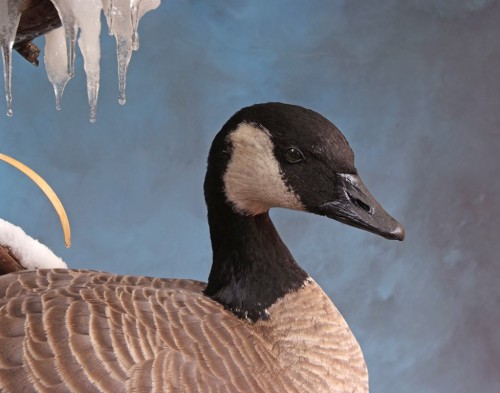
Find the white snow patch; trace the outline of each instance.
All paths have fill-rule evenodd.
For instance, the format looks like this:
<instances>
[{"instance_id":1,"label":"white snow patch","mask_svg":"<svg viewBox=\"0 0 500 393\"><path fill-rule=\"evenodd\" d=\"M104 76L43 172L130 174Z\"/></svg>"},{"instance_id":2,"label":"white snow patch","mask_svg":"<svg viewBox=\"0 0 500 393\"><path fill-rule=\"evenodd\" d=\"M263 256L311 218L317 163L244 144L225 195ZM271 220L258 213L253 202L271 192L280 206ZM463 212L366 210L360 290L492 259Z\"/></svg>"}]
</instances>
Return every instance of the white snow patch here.
<instances>
[{"instance_id":1,"label":"white snow patch","mask_svg":"<svg viewBox=\"0 0 500 393\"><path fill-rule=\"evenodd\" d=\"M11 250L14 256L18 259L22 266L29 270L43 268L67 268L66 264L61 258L56 256L48 247L27 235L21 228L10 223L0 218L0 244L4 246L8 246Z\"/></svg>"}]
</instances>

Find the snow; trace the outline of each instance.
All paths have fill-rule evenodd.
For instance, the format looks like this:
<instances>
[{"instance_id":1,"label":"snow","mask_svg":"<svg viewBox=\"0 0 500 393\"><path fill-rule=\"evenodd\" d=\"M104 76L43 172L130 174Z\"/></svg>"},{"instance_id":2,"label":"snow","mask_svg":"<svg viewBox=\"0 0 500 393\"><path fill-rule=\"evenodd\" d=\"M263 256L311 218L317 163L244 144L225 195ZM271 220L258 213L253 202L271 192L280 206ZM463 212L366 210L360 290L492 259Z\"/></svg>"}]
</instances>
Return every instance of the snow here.
<instances>
[{"instance_id":1,"label":"snow","mask_svg":"<svg viewBox=\"0 0 500 393\"><path fill-rule=\"evenodd\" d=\"M0 218L0 244L9 247L22 266L29 270L43 268L67 268L66 264L61 258L56 256L48 247L29 236L19 227L12 224Z\"/></svg>"},{"instance_id":2,"label":"snow","mask_svg":"<svg viewBox=\"0 0 500 393\"><path fill-rule=\"evenodd\" d=\"M138 28L140 19L149 11L157 8L162 0L51 0L59 14L63 27L46 34L45 59L48 77L54 87L56 99L56 109L61 109L61 99L66 84L74 74L75 60L75 48L77 40L84 59L84 68L87 78L87 90L89 106L89 117L91 122L95 122L99 87L100 65L100 37L101 27L100 16L103 9L107 20L109 33L115 36L117 47L118 79L119 83L119 103L123 105L126 101L126 74L133 50L139 50L139 39ZM7 115L12 116L11 73L11 59L12 48L20 17L20 13L18 7L22 2L15 0L0 1L0 44L2 48L4 63L4 74L7 105Z\"/></svg>"}]
</instances>

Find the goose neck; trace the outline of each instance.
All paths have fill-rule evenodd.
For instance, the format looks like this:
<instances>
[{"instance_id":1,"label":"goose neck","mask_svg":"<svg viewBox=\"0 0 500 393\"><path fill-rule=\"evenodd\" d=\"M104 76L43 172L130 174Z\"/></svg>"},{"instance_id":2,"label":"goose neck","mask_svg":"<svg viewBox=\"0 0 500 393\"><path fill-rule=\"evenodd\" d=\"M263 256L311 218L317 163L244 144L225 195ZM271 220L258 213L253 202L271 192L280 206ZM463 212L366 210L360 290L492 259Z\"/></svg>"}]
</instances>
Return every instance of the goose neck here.
<instances>
[{"instance_id":1,"label":"goose neck","mask_svg":"<svg viewBox=\"0 0 500 393\"><path fill-rule=\"evenodd\" d=\"M213 262L205 294L223 305L239 317L255 321L269 318L267 309L279 299L288 293L301 287L308 276L298 265L277 232L267 212L256 216L246 216L235 212L228 202L221 204L209 206L208 216L213 250Z\"/></svg>"}]
</instances>

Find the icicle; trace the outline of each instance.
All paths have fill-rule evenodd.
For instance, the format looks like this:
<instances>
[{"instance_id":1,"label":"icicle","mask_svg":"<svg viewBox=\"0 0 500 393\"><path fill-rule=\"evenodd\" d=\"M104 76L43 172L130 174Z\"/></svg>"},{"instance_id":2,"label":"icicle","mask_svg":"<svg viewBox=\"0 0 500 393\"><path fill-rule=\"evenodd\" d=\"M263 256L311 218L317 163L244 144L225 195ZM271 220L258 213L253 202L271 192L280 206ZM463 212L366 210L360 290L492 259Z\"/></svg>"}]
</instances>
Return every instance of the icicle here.
<instances>
[{"instance_id":1,"label":"icicle","mask_svg":"<svg viewBox=\"0 0 500 393\"><path fill-rule=\"evenodd\" d=\"M78 42L84 58L84 67L87 77L87 87L90 116L90 121L94 123L96 116L96 112L99 84L99 77L100 69L99 65L100 57L100 43L99 39L101 27L100 16L102 5L101 0L88 0L84 1L76 0L52 0L57 9L66 33L68 74L70 78L74 73L74 65L75 47L78 31L80 31L80 36Z\"/></svg>"},{"instance_id":2,"label":"icicle","mask_svg":"<svg viewBox=\"0 0 500 393\"><path fill-rule=\"evenodd\" d=\"M132 27L130 7L130 0L106 0L110 2L110 16L112 19L112 23L109 27L115 37L117 46L118 79L119 83L119 104L124 105L126 101L126 75L128 66L132 53ZM110 19L108 18L108 24Z\"/></svg>"},{"instance_id":3,"label":"icicle","mask_svg":"<svg viewBox=\"0 0 500 393\"><path fill-rule=\"evenodd\" d=\"M117 45L117 54L118 70L119 92L119 97L118 101L120 105L124 105L126 102L126 79L128 64L129 64L132 52L132 47L131 42L127 39L123 37L116 37Z\"/></svg>"},{"instance_id":4,"label":"icicle","mask_svg":"<svg viewBox=\"0 0 500 393\"><path fill-rule=\"evenodd\" d=\"M113 4L113 0L102 0L103 8L106 18L108 26L108 33L111 37L113 34L112 28L113 22L113 14L112 10Z\"/></svg>"},{"instance_id":5,"label":"icicle","mask_svg":"<svg viewBox=\"0 0 500 393\"><path fill-rule=\"evenodd\" d=\"M22 1L16 0L2 0L0 3L0 44L2 52L2 56L4 67L4 84L7 107L7 116L11 117L13 113L12 106L12 79L11 75L12 71L12 65L11 60L12 50L21 14L20 7Z\"/></svg>"},{"instance_id":6,"label":"icicle","mask_svg":"<svg viewBox=\"0 0 500 393\"><path fill-rule=\"evenodd\" d=\"M61 27L46 33L45 38L46 42L45 47L45 52L44 61L48 77L54 88L56 100L56 109L60 111L62 97L65 87L70 78L67 72L67 52L64 28Z\"/></svg>"},{"instance_id":7,"label":"icicle","mask_svg":"<svg viewBox=\"0 0 500 393\"><path fill-rule=\"evenodd\" d=\"M140 19L145 15L148 11L156 9L160 4L160 0L130 0L131 15L131 19L133 31L133 35L132 38L133 42L132 46L136 52L139 48L139 40L138 27Z\"/></svg>"},{"instance_id":8,"label":"icicle","mask_svg":"<svg viewBox=\"0 0 500 393\"><path fill-rule=\"evenodd\" d=\"M131 20L133 32L132 37L132 49L135 51L139 50L140 45L139 36L137 29L138 28L139 8L139 2L137 1L131 0Z\"/></svg>"},{"instance_id":9,"label":"icicle","mask_svg":"<svg viewBox=\"0 0 500 393\"><path fill-rule=\"evenodd\" d=\"M99 37L101 28L100 19L101 10L104 9L109 29L109 33L115 36L117 47L117 53L119 88L119 103L123 105L126 101L126 75L132 52L139 49L139 38L138 29L139 21L145 13L156 8L160 5L161 0L51 0L57 10L64 29L64 38L62 30L47 34L45 59L48 76L54 87L56 98L56 108L60 110L63 92L68 80L74 75L75 59L75 47L77 39L84 58L84 66L87 77L87 86L91 122L95 120L99 87L100 59L100 44ZM12 116L11 59L12 49L21 15L20 7L24 0L0 0L0 44L4 65L5 92L7 104L7 115Z\"/></svg>"},{"instance_id":10,"label":"icicle","mask_svg":"<svg viewBox=\"0 0 500 393\"><path fill-rule=\"evenodd\" d=\"M74 76L74 70L75 48L78 31L78 27L74 12L73 13L72 6L73 0L51 0L57 10L63 26L65 33L66 37L67 53L67 73L70 78Z\"/></svg>"},{"instance_id":11,"label":"icicle","mask_svg":"<svg viewBox=\"0 0 500 393\"><path fill-rule=\"evenodd\" d=\"M87 0L84 2L77 0L72 0L74 5L73 7L74 11L77 16L79 26L81 30L78 43L84 58L84 67L87 77L87 87L90 115L90 121L95 123L96 117L96 111L99 87L100 71L100 40L99 40L101 28L100 16L102 7L101 0Z\"/></svg>"},{"instance_id":12,"label":"icicle","mask_svg":"<svg viewBox=\"0 0 500 393\"><path fill-rule=\"evenodd\" d=\"M116 39L117 45L118 78L119 82L119 103L122 105L126 103L126 77L128 65L130 61L133 50L137 50L139 47L138 25L141 17L150 10L157 8L160 4L160 0L102 0L104 9L107 10L106 15L109 28Z\"/></svg>"}]
</instances>

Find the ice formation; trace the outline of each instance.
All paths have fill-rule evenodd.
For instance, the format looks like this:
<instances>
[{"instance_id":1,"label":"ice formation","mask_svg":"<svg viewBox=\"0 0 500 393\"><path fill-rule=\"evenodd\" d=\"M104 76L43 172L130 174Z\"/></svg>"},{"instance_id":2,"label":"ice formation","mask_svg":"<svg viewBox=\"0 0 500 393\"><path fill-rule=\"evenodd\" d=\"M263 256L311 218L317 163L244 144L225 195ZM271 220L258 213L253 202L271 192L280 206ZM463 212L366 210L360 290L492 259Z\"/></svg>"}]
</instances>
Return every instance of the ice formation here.
<instances>
[{"instance_id":1,"label":"ice formation","mask_svg":"<svg viewBox=\"0 0 500 393\"><path fill-rule=\"evenodd\" d=\"M87 77L87 88L90 116L90 121L94 123L96 116L96 110L99 85L99 75L100 45L99 37L101 28L100 17L102 6L101 0L51 0L58 11L65 33L65 37L67 50L67 75L71 78L74 74L74 69L75 47L78 34L79 33L78 43L84 59L84 67ZM49 51L46 55L49 59L58 55ZM56 97L56 108L57 106L57 95Z\"/></svg>"},{"instance_id":2,"label":"ice formation","mask_svg":"<svg viewBox=\"0 0 500 393\"><path fill-rule=\"evenodd\" d=\"M54 91L56 100L56 109L60 111L62 96L65 87L70 78L68 71L68 67L66 41L64 28L60 27L45 34L45 54L44 58L46 70L49 80L54 87Z\"/></svg>"},{"instance_id":3,"label":"ice formation","mask_svg":"<svg viewBox=\"0 0 500 393\"><path fill-rule=\"evenodd\" d=\"M18 259L22 266L28 270L42 268L67 268L66 264L61 258L56 256L48 247L27 235L21 228L10 223L0 218L0 244L4 246L8 246L11 250L14 256Z\"/></svg>"},{"instance_id":4,"label":"ice formation","mask_svg":"<svg viewBox=\"0 0 500 393\"><path fill-rule=\"evenodd\" d=\"M2 52L2 56L4 67L4 77L5 93L7 105L7 116L12 116L12 97L11 74L12 70L11 61L12 50L21 14L20 7L20 1L16 0L5 0L0 2L0 44Z\"/></svg>"},{"instance_id":5,"label":"ice formation","mask_svg":"<svg viewBox=\"0 0 500 393\"><path fill-rule=\"evenodd\" d=\"M125 104L126 98L126 75L132 52L139 49L138 25L140 20L145 13L158 7L161 0L51 0L58 12L63 27L52 31L46 34L45 60L48 77L54 88L56 99L56 108L60 110L62 95L66 84L74 74L74 68L75 48L78 36L78 44L83 55L85 72L87 77L87 90L89 103L90 121L95 121L99 86L100 62L100 43L99 39L101 29L100 16L103 9L107 20L109 33L115 36L117 47L118 79L119 83L119 104ZM20 6L23 3L19 0L1 0L0 5L0 43L3 55L5 88L7 104L7 115L12 116L11 73L11 54L21 14Z\"/></svg>"}]
</instances>

